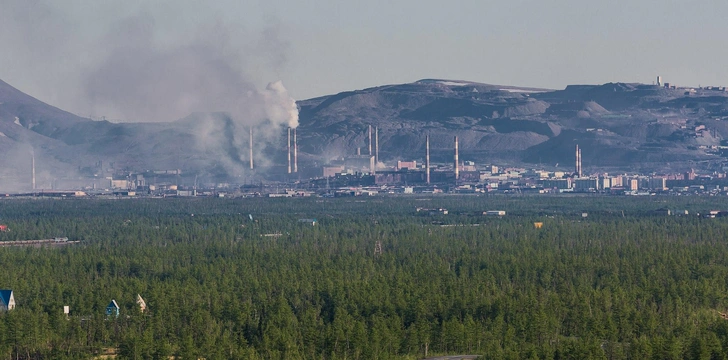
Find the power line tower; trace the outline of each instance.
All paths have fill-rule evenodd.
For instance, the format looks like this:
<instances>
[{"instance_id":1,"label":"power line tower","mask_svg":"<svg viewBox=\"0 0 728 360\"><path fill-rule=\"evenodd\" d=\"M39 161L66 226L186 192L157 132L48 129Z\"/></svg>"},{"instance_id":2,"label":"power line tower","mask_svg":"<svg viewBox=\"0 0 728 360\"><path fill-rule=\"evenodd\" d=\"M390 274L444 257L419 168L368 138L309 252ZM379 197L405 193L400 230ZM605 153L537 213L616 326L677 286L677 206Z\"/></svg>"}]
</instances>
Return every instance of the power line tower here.
<instances>
[{"instance_id":1,"label":"power line tower","mask_svg":"<svg viewBox=\"0 0 728 360\"><path fill-rule=\"evenodd\" d=\"M375 244L374 255L381 255L383 251L382 250L382 245L381 241L377 240Z\"/></svg>"}]
</instances>

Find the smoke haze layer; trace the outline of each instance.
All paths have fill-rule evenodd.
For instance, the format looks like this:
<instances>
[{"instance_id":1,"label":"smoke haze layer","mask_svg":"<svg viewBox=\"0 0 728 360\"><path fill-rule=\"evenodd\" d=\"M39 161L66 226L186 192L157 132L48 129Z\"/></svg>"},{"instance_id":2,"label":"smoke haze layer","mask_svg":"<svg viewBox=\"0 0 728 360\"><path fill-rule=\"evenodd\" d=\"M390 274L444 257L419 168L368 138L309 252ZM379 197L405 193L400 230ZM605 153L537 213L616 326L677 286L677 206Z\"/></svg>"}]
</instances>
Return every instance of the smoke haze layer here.
<instances>
[{"instance_id":1,"label":"smoke haze layer","mask_svg":"<svg viewBox=\"0 0 728 360\"><path fill-rule=\"evenodd\" d=\"M33 96L38 91L42 100L94 119L103 118L113 122L173 122L193 114L218 114L198 117L192 129L198 147L206 152L220 155L219 160L228 171L237 173L248 160L248 129L255 128L256 163L267 164L263 152L256 150L276 143L284 128L298 126L298 108L281 81L273 81L264 88L258 87L265 75L277 74L287 64L289 44L282 36L283 30L275 19L266 19L261 32L248 32L238 24L227 24L209 13L190 17L188 11L191 5L133 2L126 5L102 1L91 6L91 12L104 15L108 21L88 32L76 11L82 4L63 4L42 0L8 0L0 13L0 43L13 50L0 55L0 63L19 69L35 68L41 73L33 76L46 79L49 85L27 90ZM49 88L63 89L49 98L43 91ZM170 22L188 23L182 32L169 29L180 29L180 24L170 27Z\"/></svg>"}]
</instances>

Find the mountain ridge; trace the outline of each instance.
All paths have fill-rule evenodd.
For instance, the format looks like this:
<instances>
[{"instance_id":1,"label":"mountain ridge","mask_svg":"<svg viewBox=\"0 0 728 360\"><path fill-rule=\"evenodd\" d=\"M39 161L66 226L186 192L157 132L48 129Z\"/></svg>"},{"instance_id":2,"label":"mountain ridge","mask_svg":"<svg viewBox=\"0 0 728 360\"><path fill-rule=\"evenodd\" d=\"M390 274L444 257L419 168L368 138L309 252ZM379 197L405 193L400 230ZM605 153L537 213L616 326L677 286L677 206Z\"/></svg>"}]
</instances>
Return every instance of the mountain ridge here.
<instances>
[{"instance_id":1,"label":"mountain ridge","mask_svg":"<svg viewBox=\"0 0 728 360\"><path fill-rule=\"evenodd\" d=\"M424 79L411 83L386 85L322 96L296 102L300 110L299 150L303 166L321 165L330 160L356 153L357 148L367 148L367 127L376 125L379 135L380 158L385 161L424 159L424 137L430 134L433 161L450 162L452 155L452 137L459 136L461 160L508 165L562 167L573 162L573 148L577 143L582 147L584 168L621 170L680 171L690 167L721 168L724 163L720 145L728 135L728 94L724 88L668 88L636 83L609 83L598 85L570 85L561 90L487 84L459 80ZM216 177L246 174L247 150L246 134L229 135L243 130L232 127L226 113L197 114L169 123L115 123L85 119L44 103L0 80L0 150L24 159L0 161L0 176L14 178L9 169L26 167L25 153L35 150L38 163L55 177L64 171L73 175L99 161L127 170L180 168L187 172L213 173ZM273 134L256 145L256 153L261 154L263 167L284 164L285 139Z\"/></svg>"}]
</instances>

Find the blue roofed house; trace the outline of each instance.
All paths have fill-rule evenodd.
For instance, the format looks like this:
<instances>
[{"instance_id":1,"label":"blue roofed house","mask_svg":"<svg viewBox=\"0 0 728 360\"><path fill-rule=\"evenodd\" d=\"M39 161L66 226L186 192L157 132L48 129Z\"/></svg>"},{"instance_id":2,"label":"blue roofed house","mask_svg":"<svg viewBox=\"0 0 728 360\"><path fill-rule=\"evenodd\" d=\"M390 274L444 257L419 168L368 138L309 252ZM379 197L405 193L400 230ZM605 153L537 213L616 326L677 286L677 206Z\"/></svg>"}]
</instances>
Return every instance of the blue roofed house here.
<instances>
[{"instance_id":1,"label":"blue roofed house","mask_svg":"<svg viewBox=\"0 0 728 360\"><path fill-rule=\"evenodd\" d=\"M15 307L15 302L13 292L13 290L0 290L0 311L4 311L13 310Z\"/></svg>"},{"instance_id":2,"label":"blue roofed house","mask_svg":"<svg viewBox=\"0 0 728 360\"><path fill-rule=\"evenodd\" d=\"M119 307L116 301L112 300L106 308L106 314L107 316L111 316L118 317L119 315Z\"/></svg>"}]
</instances>

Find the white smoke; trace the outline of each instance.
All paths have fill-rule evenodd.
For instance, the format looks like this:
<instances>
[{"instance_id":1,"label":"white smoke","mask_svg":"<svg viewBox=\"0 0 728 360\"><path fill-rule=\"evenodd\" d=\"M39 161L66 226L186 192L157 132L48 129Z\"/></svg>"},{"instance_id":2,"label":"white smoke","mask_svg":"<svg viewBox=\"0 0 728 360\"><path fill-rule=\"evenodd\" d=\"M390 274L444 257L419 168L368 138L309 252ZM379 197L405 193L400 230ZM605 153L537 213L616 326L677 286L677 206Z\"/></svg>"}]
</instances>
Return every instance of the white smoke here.
<instances>
[{"instance_id":1,"label":"white smoke","mask_svg":"<svg viewBox=\"0 0 728 360\"><path fill-rule=\"evenodd\" d=\"M266 113L269 120L276 125L285 125L292 128L298 127L298 122L299 112L295 101L288 93L281 80L268 84L264 93L264 97L266 106Z\"/></svg>"},{"instance_id":2,"label":"white smoke","mask_svg":"<svg viewBox=\"0 0 728 360\"><path fill-rule=\"evenodd\" d=\"M265 154L257 149L276 144L285 128L298 126L298 107L281 81L276 81L261 89L255 84L264 84L261 74L278 74L286 62L289 44L283 37L282 27L274 21L268 21L268 27L259 32L250 32L240 26L207 19L184 28L185 34L178 34L165 27L164 22L169 15L163 7L145 6L125 12L118 18L109 20L97 33L88 33L80 40L73 27L77 22L63 6L48 0L11 0L7 11L0 11L0 44L10 44L10 51L0 54L0 59L15 59L18 64L32 60L37 62L28 68L47 69L39 59L53 59L47 63L54 64L59 59L68 59L68 53L79 53L77 61L69 61L64 71L53 71L54 76L73 78L63 81L62 101L54 104L94 118L106 118L113 122L174 122L193 114L225 113L228 119L222 121L220 116L201 116L193 126L198 144L207 151L229 156L232 165L224 167L242 166L248 159L248 128L254 128L257 159ZM16 49L31 49L18 57Z\"/></svg>"},{"instance_id":3,"label":"white smoke","mask_svg":"<svg viewBox=\"0 0 728 360\"><path fill-rule=\"evenodd\" d=\"M245 70L250 58L245 49L234 44L229 30L220 25L201 32L196 38L175 46L161 46L155 43L154 20L146 15L125 19L107 36L107 41L115 46L106 58L85 78L85 92L93 107L125 122L166 122L178 120L194 113L204 114L219 113L228 114L226 119L216 116L203 116L194 127L198 145L206 154L214 154L222 166L232 173L239 173L248 163L248 129L254 128L256 165L269 163L262 151L267 145L276 143L284 127L298 127L298 107L281 81L270 82L265 89L258 90ZM276 31L264 31L264 42L257 42L253 49L262 56L274 56L277 65L284 61L285 41L275 41Z\"/></svg>"}]
</instances>

